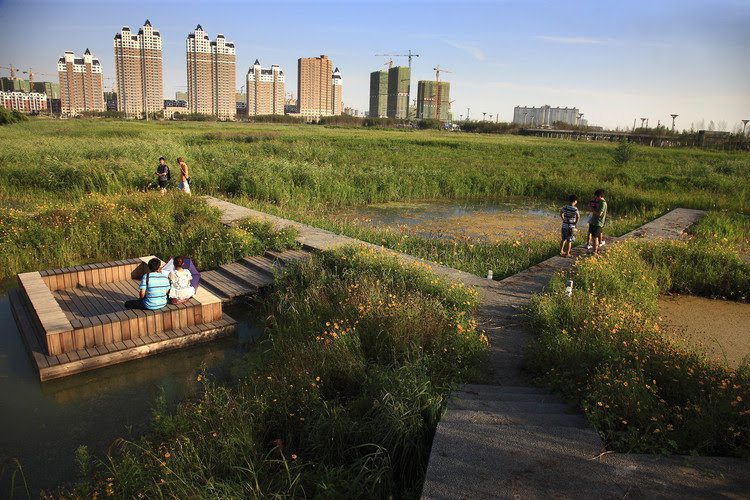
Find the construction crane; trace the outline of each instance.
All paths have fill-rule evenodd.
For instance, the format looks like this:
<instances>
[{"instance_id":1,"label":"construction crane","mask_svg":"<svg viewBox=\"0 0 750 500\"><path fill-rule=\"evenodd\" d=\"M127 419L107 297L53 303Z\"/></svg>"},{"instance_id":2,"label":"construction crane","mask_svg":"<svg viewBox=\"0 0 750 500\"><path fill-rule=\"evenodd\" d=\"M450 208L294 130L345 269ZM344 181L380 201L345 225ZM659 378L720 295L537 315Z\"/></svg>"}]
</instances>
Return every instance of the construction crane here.
<instances>
[{"instance_id":1,"label":"construction crane","mask_svg":"<svg viewBox=\"0 0 750 500\"><path fill-rule=\"evenodd\" d=\"M411 69L412 57L419 57L419 54L413 54L409 48L408 54L375 54L375 56L398 57L408 57L408 61L409 71ZM409 108L408 103L410 99L410 84L407 91L407 120L409 117ZM392 68L392 58L389 64L389 69ZM410 74L411 77L411 70Z\"/></svg>"},{"instance_id":2,"label":"construction crane","mask_svg":"<svg viewBox=\"0 0 750 500\"><path fill-rule=\"evenodd\" d=\"M15 78L15 70L11 63L9 66L10 67L0 66L0 68L10 70L10 74L11 78Z\"/></svg>"},{"instance_id":3,"label":"construction crane","mask_svg":"<svg viewBox=\"0 0 750 500\"><path fill-rule=\"evenodd\" d=\"M436 74L437 98L435 108L435 118L437 121L439 115L441 92L439 77L440 72L451 73L451 71L440 68L438 64L437 67L432 69L436 71Z\"/></svg>"},{"instance_id":4,"label":"construction crane","mask_svg":"<svg viewBox=\"0 0 750 500\"><path fill-rule=\"evenodd\" d=\"M390 59L389 62L388 62L383 65L388 65L390 70L392 67L393 61L394 60Z\"/></svg>"},{"instance_id":5,"label":"construction crane","mask_svg":"<svg viewBox=\"0 0 750 500\"><path fill-rule=\"evenodd\" d=\"M58 76L58 75L39 72L33 72L31 67L28 71L22 71L22 73L27 74L29 75L30 87L33 92L33 75L37 74L40 75L54 76Z\"/></svg>"},{"instance_id":6,"label":"construction crane","mask_svg":"<svg viewBox=\"0 0 750 500\"><path fill-rule=\"evenodd\" d=\"M408 57L409 64L409 68L411 68L411 63L412 57L419 57L419 54L412 54L411 50L409 48L408 54L375 54L375 56L397 57Z\"/></svg>"}]
</instances>

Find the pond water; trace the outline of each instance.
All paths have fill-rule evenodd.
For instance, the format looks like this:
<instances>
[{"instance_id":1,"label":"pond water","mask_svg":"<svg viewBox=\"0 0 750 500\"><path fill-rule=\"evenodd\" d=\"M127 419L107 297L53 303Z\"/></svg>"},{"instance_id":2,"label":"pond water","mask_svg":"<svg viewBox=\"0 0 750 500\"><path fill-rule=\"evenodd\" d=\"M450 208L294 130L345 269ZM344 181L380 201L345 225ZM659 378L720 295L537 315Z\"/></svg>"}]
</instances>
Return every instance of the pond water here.
<instances>
[{"instance_id":1,"label":"pond water","mask_svg":"<svg viewBox=\"0 0 750 500\"><path fill-rule=\"evenodd\" d=\"M659 298L659 314L665 327L676 330L674 334L680 342L689 347L705 352L710 359L737 368L750 354L750 304L721 300L713 300L699 297L675 295Z\"/></svg>"},{"instance_id":2,"label":"pond water","mask_svg":"<svg viewBox=\"0 0 750 500\"><path fill-rule=\"evenodd\" d=\"M3 395L0 411L0 461L15 457L20 463L32 497L36 497L41 489L51 488L76 479L75 450L79 445L86 445L91 453L104 456L110 443L118 437L135 439L149 430L154 402L160 396L173 403L193 396L200 387L195 378L203 364L216 379L228 379L232 362L249 350L260 333L254 324L252 307L241 305L225 308L226 312L238 321L238 333L232 337L72 376L41 383L30 361L12 315L6 289L16 284L15 279L0 284L0 391ZM9 465L0 479L0 498L10 497L13 466ZM14 492L21 498L26 497L20 475L16 475Z\"/></svg>"},{"instance_id":3,"label":"pond water","mask_svg":"<svg viewBox=\"0 0 750 500\"><path fill-rule=\"evenodd\" d=\"M376 226L381 229L385 227L399 228L414 232L421 236L454 239L470 239L494 242L536 239L558 238L560 227L559 211L565 203L561 201L558 205L526 198L504 198L487 200L438 200L402 203L387 203L342 209L334 212L334 216L362 224ZM580 210L582 219L588 214L585 204Z\"/></svg>"}]
</instances>

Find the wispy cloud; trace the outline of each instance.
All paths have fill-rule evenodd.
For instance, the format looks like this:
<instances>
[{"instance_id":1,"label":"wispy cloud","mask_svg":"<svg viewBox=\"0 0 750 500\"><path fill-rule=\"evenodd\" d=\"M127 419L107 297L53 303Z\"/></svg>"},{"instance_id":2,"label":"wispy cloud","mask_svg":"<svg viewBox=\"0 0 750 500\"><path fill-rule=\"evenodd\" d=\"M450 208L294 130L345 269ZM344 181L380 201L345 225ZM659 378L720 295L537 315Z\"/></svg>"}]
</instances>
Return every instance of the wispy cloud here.
<instances>
[{"instance_id":1,"label":"wispy cloud","mask_svg":"<svg viewBox=\"0 0 750 500\"><path fill-rule=\"evenodd\" d=\"M539 39L556 43L569 44L602 44L609 43L605 40L601 40L589 38L581 37L564 37L542 36L536 37Z\"/></svg>"},{"instance_id":2,"label":"wispy cloud","mask_svg":"<svg viewBox=\"0 0 750 500\"><path fill-rule=\"evenodd\" d=\"M462 44L448 40L444 40L444 42L454 47L466 52L475 58L480 61L485 61L486 57L483 52L480 48L470 46Z\"/></svg>"}]
</instances>

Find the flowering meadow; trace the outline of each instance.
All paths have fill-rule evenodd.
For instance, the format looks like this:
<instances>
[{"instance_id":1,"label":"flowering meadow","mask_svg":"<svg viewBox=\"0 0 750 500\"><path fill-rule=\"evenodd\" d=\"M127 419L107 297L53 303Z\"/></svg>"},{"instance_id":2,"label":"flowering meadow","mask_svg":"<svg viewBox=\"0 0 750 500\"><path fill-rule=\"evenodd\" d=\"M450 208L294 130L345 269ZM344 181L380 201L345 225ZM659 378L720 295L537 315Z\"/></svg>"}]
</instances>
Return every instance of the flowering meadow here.
<instances>
[{"instance_id":1,"label":"flowering meadow","mask_svg":"<svg viewBox=\"0 0 750 500\"><path fill-rule=\"evenodd\" d=\"M709 360L702 354L682 346L671 333L660 326L656 306L659 293L672 292L743 302L750 302L750 266L739 259L736 252L724 242L699 239L691 242L620 243L599 256L579 259L571 271L557 275L551 282L547 292L534 298L527 314L540 333L526 354L525 364L541 381L578 405L603 438L607 448L621 452L685 454L750 457L750 359L737 369ZM564 294L568 279L574 282L572 297Z\"/></svg>"},{"instance_id":2,"label":"flowering meadow","mask_svg":"<svg viewBox=\"0 0 750 500\"><path fill-rule=\"evenodd\" d=\"M470 316L479 304L477 292L435 277L424 263L401 265L392 257L364 248L350 248L322 254L289 270L260 306L266 319L266 334L260 344L235 370L239 381L231 386L218 385L198 374L203 386L203 395L171 412L160 406L155 413L155 432L137 442L117 442L102 474L79 484L77 494L88 497L94 494L133 498L258 498L262 497L413 498L419 494L429 455L431 440L452 385L469 379L488 340Z\"/></svg>"}]
</instances>

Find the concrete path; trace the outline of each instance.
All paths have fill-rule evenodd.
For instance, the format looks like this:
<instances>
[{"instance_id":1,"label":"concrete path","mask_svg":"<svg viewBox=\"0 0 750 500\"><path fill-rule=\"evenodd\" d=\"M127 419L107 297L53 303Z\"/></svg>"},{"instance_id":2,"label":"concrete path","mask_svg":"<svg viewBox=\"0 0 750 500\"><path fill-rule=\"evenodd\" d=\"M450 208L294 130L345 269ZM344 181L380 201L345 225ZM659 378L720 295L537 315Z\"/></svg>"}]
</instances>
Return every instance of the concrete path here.
<instances>
[{"instance_id":1,"label":"concrete path","mask_svg":"<svg viewBox=\"0 0 750 500\"><path fill-rule=\"evenodd\" d=\"M446 413L437 428L422 494L426 500L452 499L619 498L747 498L750 491L750 464L747 460L704 457L664 457L606 452L597 433L586 425L583 417L557 398L534 386L530 377L520 369L523 354L533 335L520 321L521 309L535 293L542 291L553 274L572 265L575 259L555 257L501 281L494 281L432 263L432 271L475 288L480 292L481 307L478 321L490 339L483 385L466 385L453 392ZM364 245L391 253L408 262L419 259L327 231L241 207L207 196L207 202L223 211L223 223L230 224L249 218L272 222L278 228L293 226L299 233L298 240L308 249L321 250L353 244ZM687 227L704 215L701 211L678 209L620 238L605 238L609 246L624 238L678 238ZM586 251L578 246L572 253L579 256Z\"/></svg>"}]
</instances>

